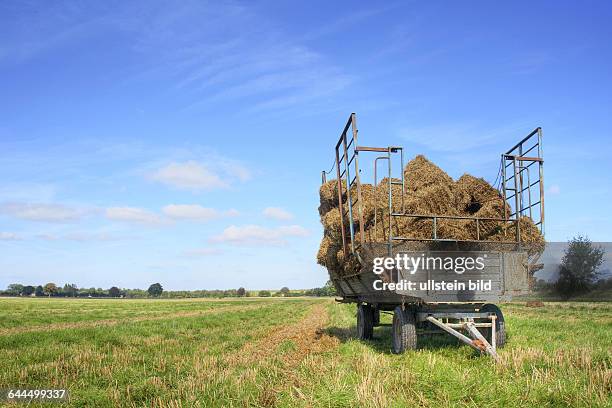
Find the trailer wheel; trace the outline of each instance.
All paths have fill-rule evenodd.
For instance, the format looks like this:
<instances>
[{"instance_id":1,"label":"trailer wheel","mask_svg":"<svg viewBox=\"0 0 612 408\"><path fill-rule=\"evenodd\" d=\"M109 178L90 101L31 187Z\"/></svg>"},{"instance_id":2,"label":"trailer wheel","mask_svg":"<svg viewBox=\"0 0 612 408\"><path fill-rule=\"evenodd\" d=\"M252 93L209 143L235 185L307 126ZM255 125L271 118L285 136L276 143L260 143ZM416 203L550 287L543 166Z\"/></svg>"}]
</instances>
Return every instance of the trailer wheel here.
<instances>
[{"instance_id":1,"label":"trailer wheel","mask_svg":"<svg viewBox=\"0 0 612 408\"><path fill-rule=\"evenodd\" d=\"M357 332L359 340L368 340L373 337L374 317L374 312L373 308L369 305L363 304L359 304L357 312Z\"/></svg>"},{"instance_id":2,"label":"trailer wheel","mask_svg":"<svg viewBox=\"0 0 612 408\"><path fill-rule=\"evenodd\" d=\"M502 312L500 308L493 304L486 304L480 308L480 312L486 312L495 313L496 317L496 347L501 348L505 345L506 341L506 334L504 317ZM491 343L491 328L480 328L482 335Z\"/></svg>"},{"instance_id":3,"label":"trailer wheel","mask_svg":"<svg viewBox=\"0 0 612 408\"><path fill-rule=\"evenodd\" d=\"M376 327L380 326L380 310L376 308L373 308L373 326Z\"/></svg>"},{"instance_id":4,"label":"trailer wheel","mask_svg":"<svg viewBox=\"0 0 612 408\"><path fill-rule=\"evenodd\" d=\"M409 310L403 310L401 306L397 306L394 311L392 330L393 332L393 353L398 354L403 353L405 350L416 349L417 345L416 320L416 317L413 311Z\"/></svg>"}]
</instances>

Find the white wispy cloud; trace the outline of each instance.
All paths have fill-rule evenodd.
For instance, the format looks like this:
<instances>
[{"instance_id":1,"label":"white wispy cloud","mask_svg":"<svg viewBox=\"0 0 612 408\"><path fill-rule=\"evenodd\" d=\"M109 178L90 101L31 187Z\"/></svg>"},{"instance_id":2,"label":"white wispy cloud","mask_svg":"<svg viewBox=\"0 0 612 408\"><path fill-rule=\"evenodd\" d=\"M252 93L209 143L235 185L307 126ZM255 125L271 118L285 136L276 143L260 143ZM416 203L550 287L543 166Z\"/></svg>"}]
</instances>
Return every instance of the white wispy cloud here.
<instances>
[{"instance_id":1,"label":"white wispy cloud","mask_svg":"<svg viewBox=\"0 0 612 408\"><path fill-rule=\"evenodd\" d=\"M79 220L87 211L83 209L68 206L61 204L31 203L4 203L0 205L0 214L6 215L25 220L33 221L54 222L71 222Z\"/></svg>"},{"instance_id":2,"label":"white wispy cloud","mask_svg":"<svg viewBox=\"0 0 612 408\"><path fill-rule=\"evenodd\" d=\"M241 214L238 210L234 209L230 209L225 211L224 210L224 214L229 217L236 217L241 215Z\"/></svg>"},{"instance_id":3,"label":"white wispy cloud","mask_svg":"<svg viewBox=\"0 0 612 408\"><path fill-rule=\"evenodd\" d=\"M238 210L231 209L226 211L222 211L212 208L203 207L203 206L195 204L171 204L163 207L162 212L167 216L173 219L182 220L194 220L205 221L227 217L239 216Z\"/></svg>"},{"instance_id":4,"label":"white wispy cloud","mask_svg":"<svg viewBox=\"0 0 612 408\"><path fill-rule=\"evenodd\" d=\"M265 217L282 221L286 221L290 220L294 218L293 214L280 207L266 207L262 212Z\"/></svg>"},{"instance_id":5,"label":"white wispy cloud","mask_svg":"<svg viewBox=\"0 0 612 408\"><path fill-rule=\"evenodd\" d=\"M216 161L219 168L228 176L242 182L249 181L252 177L252 173L247 167L240 163L236 161L227 158L223 158L217 157Z\"/></svg>"},{"instance_id":6,"label":"white wispy cloud","mask_svg":"<svg viewBox=\"0 0 612 408\"><path fill-rule=\"evenodd\" d=\"M201 164L194 161L189 161L182 163L171 163L159 169L152 174L151 178L166 185L181 189L194 190L211 190L221 188L228 188L227 182L223 181L218 174Z\"/></svg>"},{"instance_id":7,"label":"white wispy cloud","mask_svg":"<svg viewBox=\"0 0 612 408\"><path fill-rule=\"evenodd\" d=\"M356 80L347 71L346 67L308 45L313 39L334 32L380 12L379 10L364 10L330 19L324 27L297 37L291 35L259 7L246 3L241 4L222 2L196 2L188 1L177 4L158 4L154 7L144 7L138 2L125 2L111 6L102 4L93 9L59 4L15 7L19 12L6 23L7 44L0 47L0 61L23 61L52 50L87 44L93 38L105 37L127 39L120 44L123 51L134 54L137 59L147 64L133 64L119 72L119 81L133 81L171 79L174 84L169 86L192 100L184 102L184 108L214 107L220 99L231 103L247 97L253 99L247 104L237 104L236 110L273 111L280 103L286 108L309 105L337 107L331 99Z\"/></svg>"},{"instance_id":8,"label":"white wispy cloud","mask_svg":"<svg viewBox=\"0 0 612 408\"><path fill-rule=\"evenodd\" d=\"M30 202L34 201L45 202L53 202L55 199L56 189L56 185L28 182L21 182L19 183L5 183L0 186L0 200L7 202Z\"/></svg>"},{"instance_id":9,"label":"white wispy cloud","mask_svg":"<svg viewBox=\"0 0 612 408\"><path fill-rule=\"evenodd\" d=\"M171 14L172 18L158 16L149 20L154 26L149 25L144 36L139 36L138 50L158 60L157 67L142 75L147 78L155 78L163 75L174 77L177 91L191 96L192 100L185 109L196 110L213 108L220 103L232 103L249 99L249 104L235 104L236 111L272 111L279 103L286 109L306 104L337 108L330 99L355 81L354 76L346 72L345 67L336 65L330 58L307 45L308 39L288 36L281 28L255 8L246 4L239 6L227 4L207 3L206 7L190 7L173 6L172 10L163 10L163 14ZM184 35L185 26L197 27L189 31L189 35ZM207 24L194 24L194 20L207 22Z\"/></svg>"},{"instance_id":10,"label":"white wispy cloud","mask_svg":"<svg viewBox=\"0 0 612 408\"><path fill-rule=\"evenodd\" d=\"M374 16L391 10L399 5L398 3L395 4L391 3L389 4L385 4L379 7L375 8L357 9L351 10L332 17L333 18L330 22L322 23L315 28L305 33L301 38L304 40L311 40L337 33L337 32L355 25Z\"/></svg>"},{"instance_id":11,"label":"white wispy cloud","mask_svg":"<svg viewBox=\"0 0 612 408\"><path fill-rule=\"evenodd\" d=\"M160 215L145 209L133 207L111 207L106 209L105 214L109 220L149 225L160 225L166 223L166 222Z\"/></svg>"},{"instance_id":12,"label":"white wispy cloud","mask_svg":"<svg viewBox=\"0 0 612 408\"><path fill-rule=\"evenodd\" d=\"M404 128L400 130L400 136L408 141L424 146L433 151L456 153L461 153L489 147L496 146L500 151L511 146L506 146L515 140L519 140L523 137L532 129L533 123L526 121L520 121L503 126L491 127L479 121L466 121L462 122L447 123L415 128Z\"/></svg>"},{"instance_id":13,"label":"white wispy cloud","mask_svg":"<svg viewBox=\"0 0 612 408\"><path fill-rule=\"evenodd\" d=\"M0 48L0 61L8 60L12 63L19 63L34 58L40 54L56 49L64 47L78 40L86 40L90 34L104 27L103 21L105 17L100 15L103 10L99 8L93 15L87 13L87 8L73 7L57 3L53 4L39 5L24 3L20 3L19 7L2 5L2 12L7 14L7 18L3 22L6 29L5 35L11 35L12 41L5 44Z\"/></svg>"},{"instance_id":14,"label":"white wispy cloud","mask_svg":"<svg viewBox=\"0 0 612 408\"><path fill-rule=\"evenodd\" d=\"M552 195L557 195L561 193L561 191L560 186L556 185L551 185L548 189L548 193Z\"/></svg>"},{"instance_id":15,"label":"white wispy cloud","mask_svg":"<svg viewBox=\"0 0 612 408\"><path fill-rule=\"evenodd\" d=\"M15 233L11 232L0 231L0 241L11 241L20 240L21 238L20 236Z\"/></svg>"},{"instance_id":16,"label":"white wispy cloud","mask_svg":"<svg viewBox=\"0 0 612 408\"><path fill-rule=\"evenodd\" d=\"M281 226L276 228L268 228L257 225L253 225L237 226L233 225L228 227L219 235L211 237L210 242L221 242L236 245L283 245L287 243L287 237L303 237L309 235L309 231L298 225Z\"/></svg>"},{"instance_id":17,"label":"white wispy cloud","mask_svg":"<svg viewBox=\"0 0 612 408\"><path fill-rule=\"evenodd\" d=\"M121 239L121 237L113 235L107 233L89 232L70 232L72 233L60 234L50 234L46 233L42 234L38 234L34 237L36 238L48 241L63 241L88 242L96 242L115 241Z\"/></svg>"},{"instance_id":18,"label":"white wispy cloud","mask_svg":"<svg viewBox=\"0 0 612 408\"><path fill-rule=\"evenodd\" d=\"M164 165L149 173L149 179L177 189L196 191L208 191L218 189L224 189L229 187L236 181L243 182L251 179L251 174L250 170L240 163L223 157L211 156L206 159L206 164L195 160L191 160L180 162L174 162Z\"/></svg>"}]
</instances>

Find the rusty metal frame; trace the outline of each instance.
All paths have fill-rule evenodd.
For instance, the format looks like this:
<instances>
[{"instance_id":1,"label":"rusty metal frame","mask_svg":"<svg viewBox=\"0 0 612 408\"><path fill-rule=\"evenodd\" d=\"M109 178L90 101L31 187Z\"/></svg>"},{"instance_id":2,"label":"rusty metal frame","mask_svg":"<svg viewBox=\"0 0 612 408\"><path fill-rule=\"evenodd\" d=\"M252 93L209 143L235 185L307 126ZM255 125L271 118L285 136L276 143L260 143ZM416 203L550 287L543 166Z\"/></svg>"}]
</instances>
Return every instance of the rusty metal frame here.
<instances>
[{"instance_id":1,"label":"rusty metal frame","mask_svg":"<svg viewBox=\"0 0 612 408\"><path fill-rule=\"evenodd\" d=\"M360 181L358 155L359 149L357 148L358 136L357 122L355 113L352 112L345 126L335 147L335 164L337 171L337 187L340 217L340 222L343 250L345 257L349 255L349 251L346 234L346 229L344 223L344 217L348 214L350 246L350 252L355 254L355 235L353 213L353 207L354 203L353 196L351 189L354 182L356 184L360 235L360 244L363 245L365 235L362 204L361 183ZM342 183L345 179L346 189L346 199L347 211L344 210L343 190ZM351 166L354 162L355 177L351 180ZM344 163L344 170L341 171L341 167ZM340 148L342 148L342 156L340 153ZM350 129L349 137L346 136Z\"/></svg>"},{"instance_id":2,"label":"rusty metal frame","mask_svg":"<svg viewBox=\"0 0 612 408\"><path fill-rule=\"evenodd\" d=\"M496 315L492 313L418 313L417 318L421 321L428 321L478 351L487 354L494 359L497 363L499 360L496 350ZM491 328L491 343L479 332L478 327L485 328ZM475 323L474 318L482 318L489 319L491 323ZM470 336L469 338L457 330L465 330ZM450 319L457 320L457 323L449 322Z\"/></svg>"},{"instance_id":3,"label":"rusty metal frame","mask_svg":"<svg viewBox=\"0 0 612 408\"><path fill-rule=\"evenodd\" d=\"M510 214L504 213L504 219L517 221L528 212L529 216L540 229L541 234L545 234L544 177L543 166L544 162L542 144L542 130L539 126L501 156L501 175L502 179L501 188L504 201L510 208ZM532 192L533 188L538 188L539 201L533 202ZM517 239L520 242L520 222L515 222ZM537 164L538 168L536 174L532 174L530 168ZM539 207L539 211L534 219L533 207Z\"/></svg>"},{"instance_id":4,"label":"rusty metal frame","mask_svg":"<svg viewBox=\"0 0 612 408\"><path fill-rule=\"evenodd\" d=\"M401 199L401 213L405 213L405 189L404 166L404 161L403 148L394 146L382 148L379 151L386 150L387 155L375 158L374 163L374 191L377 192L378 182L378 160L386 160L388 168L387 173L389 191L388 192L388 222L389 228L388 237L392 237L392 219L393 213L392 190L392 185L401 185L402 190ZM399 152L400 156L400 182L394 182L392 178L392 155ZM378 207L374 206L374 242L377 238L378 212ZM388 252L391 256L392 248L392 240L388 239Z\"/></svg>"},{"instance_id":5,"label":"rusty metal frame","mask_svg":"<svg viewBox=\"0 0 612 408\"><path fill-rule=\"evenodd\" d=\"M378 191L377 190L378 184L378 178L377 174L378 166L378 161L381 160L389 160L391 159L387 156L380 156L374 159L374 192ZM376 242L377 238L377 234L378 212L378 207L376 204L374 207L374 239ZM383 237L384 239L384 234Z\"/></svg>"},{"instance_id":6,"label":"rusty metal frame","mask_svg":"<svg viewBox=\"0 0 612 408\"><path fill-rule=\"evenodd\" d=\"M356 253L359 246L363 246L365 241L364 212L362 206L362 197L359 162L359 152L384 153L374 159L374 190L378 185L378 165L381 160L387 160L387 175L389 184L388 201L388 235L386 241L390 255L395 241L429 241L521 244L520 218L526 211L533 220L533 208L539 205L539 217L534 222L544 234L544 196L542 130L539 126L501 156L501 192L504 202L504 206L508 206L509 211L504 210L504 218L456 216L429 214L408 214L405 210L404 198L406 186L403 172L404 164L403 148L399 147L370 147L358 145L358 133L356 115L351 113L335 146L335 156L336 178L340 217L340 223L343 251L345 256ZM432 237L428 239L393 236L392 221L394 217L408 217L432 220ZM476 231L476 240L463 240L438 237L437 227L439 219L464 220L473 220ZM482 221L495 221L514 227L514 239L499 241L481 240L480 226ZM401 212L397 213L393 212L392 184L402 184L402 199ZM399 153L401 161L401 182L394 182L392 178L392 157L393 153ZM377 242L378 206L374 207L374 242ZM357 243L356 236L354 214L357 210L360 236ZM539 186L539 200L534 203L532 199L532 188ZM539 172L533 177L529 168L537 163ZM322 182L326 181L326 173L322 171ZM348 219L348 237L346 226ZM511 175L507 170L511 167ZM505 232L510 228L503 228Z\"/></svg>"},{"instance_id":7,"label":"rusty metal frame","mask_svg":"<svg viewBox=\"0 0 612 408\"><path fill-rule=\"evenodd\" d=\"M491 243L508 243L515 244L519 243L519 237L517 235L515 240L496 241L480 239L480 222L485 221L494 221L508 223L516 223L516 220L507 220L503 218L485 217L454 216L442 215L410 214L404 213L394 213L391 215L398 217L406 217L422 219L432 219L432 238L421 238L399 237L392 237L392 240L403 241L428 241L451 242L468 242ZM476 239L474 240L449 239L439 238L437 232L437 219L466 220L471 220L475 222L476 232Z\"/></svg>"}]
</instances>

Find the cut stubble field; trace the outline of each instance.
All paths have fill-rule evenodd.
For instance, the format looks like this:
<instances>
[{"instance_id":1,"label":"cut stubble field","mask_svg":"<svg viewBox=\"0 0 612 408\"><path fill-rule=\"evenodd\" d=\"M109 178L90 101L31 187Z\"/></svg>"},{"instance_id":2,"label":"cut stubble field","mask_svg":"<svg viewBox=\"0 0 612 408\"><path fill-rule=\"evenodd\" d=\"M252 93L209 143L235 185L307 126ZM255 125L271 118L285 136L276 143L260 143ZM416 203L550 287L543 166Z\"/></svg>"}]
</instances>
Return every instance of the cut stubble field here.
<instances>
[{"instance_id":1,"label":"cut stubble field","mask_svg":"<svg viewBox=\"0 0 612 408\"><path fill-rule=\"evenodd\" d=\"M546 303L542 308L529 308L519 303L503 304L508 333L508 345L499 351L501 361L497 364L447 337L438 336L422 339L418 350L395 356L390 351L390 327L376 327L374 341L362 342L355 339L355 305L338 304L329 299L299 298L276 299L204 300L0 299L0 388L66 388L70 392L69 406L155 406L159 407L264 406L389 407L432 406L612 406L612 303ZM390 323L390 316L383 314L382 323Z\"/></svg>"}]
</instances>

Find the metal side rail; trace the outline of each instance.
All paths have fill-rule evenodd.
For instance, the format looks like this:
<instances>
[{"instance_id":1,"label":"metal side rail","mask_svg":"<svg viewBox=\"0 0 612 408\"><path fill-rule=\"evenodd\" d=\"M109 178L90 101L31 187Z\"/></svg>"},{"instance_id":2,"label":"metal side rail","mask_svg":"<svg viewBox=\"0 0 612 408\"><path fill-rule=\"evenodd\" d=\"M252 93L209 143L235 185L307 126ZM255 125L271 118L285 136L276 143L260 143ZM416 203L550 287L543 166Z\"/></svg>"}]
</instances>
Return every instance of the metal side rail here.
<instances>
[{"instance_id":1,"label":"metal side rail","mask_svg":"<svg viewBox=\"0 0 612 408\"><path fill-rule=\"evenodd\" d=\"M487 313L417 313L417 319L423 321L428 321L448 333L454 336L464 343L470 346L479 352L487 354L497 363L499 358L496 352L496 315ZM478 327L491 328L491 343L479 332ZM474 317L479 318L486 318L490 319L490 323L478 323L474 322ZM450 318L457 319L460 321L456 323L443 322L437 318ZM456 329L465 330L470 336L469 338Z\"/></svg>"}]
</instances>

